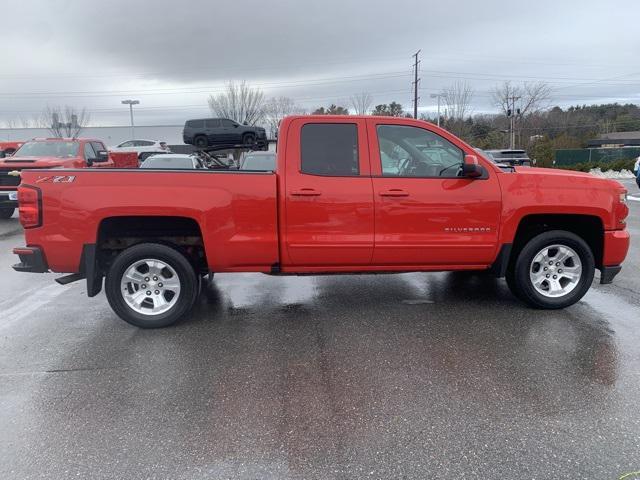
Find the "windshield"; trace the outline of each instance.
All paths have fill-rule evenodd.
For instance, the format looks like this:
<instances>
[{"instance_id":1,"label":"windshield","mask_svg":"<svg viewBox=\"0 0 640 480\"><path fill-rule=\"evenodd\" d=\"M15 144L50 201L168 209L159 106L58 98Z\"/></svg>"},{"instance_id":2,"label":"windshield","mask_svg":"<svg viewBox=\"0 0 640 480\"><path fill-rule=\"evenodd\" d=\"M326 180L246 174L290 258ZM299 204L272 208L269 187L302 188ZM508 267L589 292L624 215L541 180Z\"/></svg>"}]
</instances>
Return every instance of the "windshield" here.
<instances>
[{"instance_id":1,"label":"windshield","mask_svg":"<svg viewBox=\"0 0 640 480\"><path fill-rule=\"evenodd\" d=\"M14 155L16 157L20 156L37 157L46 157L69 158L78 156L79 143L75 141L38 141L36 142L29 142L25 144L16 151Z\"/></svg>"},{"instance_id":2,"label":"windshield","mask_svg":"<svg viewBox=\"0 0 640 480\"><path fill-rule=\"evenodd\" d=\"M275 170L275 155L249 155L246 156L242 165L242 170Z\"/></svg>"},{"instance_id":3,"label":"windshield","mask_svg":"<svg viewBox=\"0 0 640 480\"><path fill-rule=\"evenodd\" d=\"M148 158L142 163L141 168L168 169L194 169L193 160L190 158L186 158L170 157L163 155L161 156L156 156Z\"/></svg>"}]
</instances>

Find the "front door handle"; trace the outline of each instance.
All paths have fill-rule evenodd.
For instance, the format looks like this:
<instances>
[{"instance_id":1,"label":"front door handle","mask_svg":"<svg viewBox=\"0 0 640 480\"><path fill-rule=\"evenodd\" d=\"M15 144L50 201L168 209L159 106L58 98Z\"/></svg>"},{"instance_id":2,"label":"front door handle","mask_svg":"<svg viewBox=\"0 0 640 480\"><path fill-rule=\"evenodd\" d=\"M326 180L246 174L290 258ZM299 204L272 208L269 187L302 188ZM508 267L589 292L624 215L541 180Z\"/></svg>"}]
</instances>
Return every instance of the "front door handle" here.
<instances>
[{"instance_id":1,"label":"front door handle","mask_svg":"<svg viewBox=\"0 0 640 480\"><path fill-rule=\"evenodd\" d=\"M392 189L388 190L379 192L379 195L385 197L405 197L409 196L409 193L404 190L400 189Z\"/></svg>"},{"instance_id":2,"label":"front door handle","mask_svg":"<svg viewBox=\"0 0 640 480\"><path fill-rule=\"evenodd\" d=\"M317 196L321 195L321 192L311 188L303 188L299 190L293 190L290 195L297 196Z\"/></svg>"}]
</instances>

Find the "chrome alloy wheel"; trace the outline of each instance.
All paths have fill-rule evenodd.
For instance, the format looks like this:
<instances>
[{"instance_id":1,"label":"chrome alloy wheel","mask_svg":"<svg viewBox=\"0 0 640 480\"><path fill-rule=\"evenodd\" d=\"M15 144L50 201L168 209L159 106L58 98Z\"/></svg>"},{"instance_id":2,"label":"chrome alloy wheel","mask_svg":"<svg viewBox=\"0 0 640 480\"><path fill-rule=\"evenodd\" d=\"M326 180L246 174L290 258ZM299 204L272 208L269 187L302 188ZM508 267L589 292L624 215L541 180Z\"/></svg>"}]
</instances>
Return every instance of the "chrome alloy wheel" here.
<instances>
[{"instance_id":1,"label":"chrome alloy wheel","mask_svg":"<svg viewBox=\"0 0 640 480\"><path fill-rule=\"evenodd\" d=\"M171 309L176 303L180 295L181 283L176 271L169 264L157 259L143 259L135 262L126 269L121 279L120 285L123 298L128 307L138 313L145 315L159 315Z\"/></svg>"},{"instance_id":2,"label":"chrome alloy wheel","mask_svg":"<svg viewBox=\"0 0 640 480\"><path fill-rule=\"evenodd\" d=\"M555 298L565 296L576 288L582 276L582 264L579 256L576 251L566 245L554 244L543 248L535 255L531 264L529 273L530 281L537 292L546 297Z\"/></svg>"}]
</instances>

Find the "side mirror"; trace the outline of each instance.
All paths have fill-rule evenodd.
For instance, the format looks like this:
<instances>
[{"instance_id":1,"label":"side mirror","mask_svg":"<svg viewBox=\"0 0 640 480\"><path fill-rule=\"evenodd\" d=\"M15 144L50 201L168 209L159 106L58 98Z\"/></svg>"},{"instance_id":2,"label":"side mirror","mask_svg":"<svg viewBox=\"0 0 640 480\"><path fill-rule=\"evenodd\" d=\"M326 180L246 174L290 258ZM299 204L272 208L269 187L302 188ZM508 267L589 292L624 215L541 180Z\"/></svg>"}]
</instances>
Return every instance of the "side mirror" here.
<instances>
[{"instance_id":1,"label":"side mirror","mask_svg":"<svg viewBox=\"0 0 640 480\"><path fill-rule=\"evenodd\" d=\"M482 176L484 172L482 167L479 163L477 157L474 155L465 155L464 159L464 163L462 167L462 176L469 178L477 178Z\"/></svg>"},{"instance_id":2,"label":"side mirror","mask_svg":"<svg viewBox=\"0 0 640 480\"><path fill-rule=\"evenodd\" d=\"M6 157L6 153L2 150L0 150L0 158L4 158Z\"/></svg>"}]
</instances>

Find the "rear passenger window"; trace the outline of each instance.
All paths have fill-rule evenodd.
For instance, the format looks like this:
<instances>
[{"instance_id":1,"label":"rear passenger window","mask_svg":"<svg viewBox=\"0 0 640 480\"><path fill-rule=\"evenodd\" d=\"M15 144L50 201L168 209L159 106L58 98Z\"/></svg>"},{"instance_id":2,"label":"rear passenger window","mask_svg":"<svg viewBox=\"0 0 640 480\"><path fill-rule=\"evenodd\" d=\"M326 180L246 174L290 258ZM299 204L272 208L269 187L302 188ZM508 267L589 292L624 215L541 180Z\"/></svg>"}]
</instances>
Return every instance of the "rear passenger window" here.
<instances>
[{"instance_id":1,"label":"rear passenger window","mask_svg":"<svg viewBox=\"0 0 640 480\"><path fill-rule=\"evenodd\" d=\"M205 128L218 128L220 125L220 121L217 119L208 119L210 120L205 120Z\"/></svg>"},{"instance_id":2,"label":"rear passenger window","mask_svg":"<svg viewBox=\"0 0 640 480\"><path fill-rule=\"evenodd\" d=\"M301 131L301 172L309 174L327 176L359 176L357 129L356 124L337 124L321 123L319 124L305 124Z\"/></svg>"}]
</instances>

